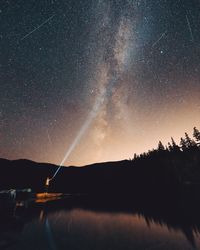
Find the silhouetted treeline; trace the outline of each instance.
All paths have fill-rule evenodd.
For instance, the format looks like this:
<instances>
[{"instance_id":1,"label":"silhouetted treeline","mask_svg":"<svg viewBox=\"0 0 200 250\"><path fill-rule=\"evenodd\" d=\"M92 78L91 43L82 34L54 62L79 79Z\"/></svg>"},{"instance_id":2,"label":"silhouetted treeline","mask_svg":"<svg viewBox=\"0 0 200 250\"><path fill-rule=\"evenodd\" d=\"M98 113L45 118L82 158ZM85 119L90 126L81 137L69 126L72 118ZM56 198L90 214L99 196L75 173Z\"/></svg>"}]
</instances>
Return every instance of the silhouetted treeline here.
<instances>
[{"instance_id":1,"label":"silhouetted treeline","mask_svg":"<svg viewBox=\"0 0 200 250\"><path fill-rule=\"evenodd\" d=\"M159 141L158 148L140 155L134 155L134 159L115 162L98 163L82 167L62 167L55 179L50 184L50 191L56 192L75 193L85 193L93 195L105 195L122 199L131 199L132 196L140 198L145 196L146 198L154 196L160 198L170 196L175 196L184 190L184 192L188 191L191 187L195 187L192 192L198 192L200 180L200 133L198 129L194 128L193 138L190 138L186 132L179 145L176 144L173 137L166 147ZM20 160L12 161L0 159L0 189L17 188L31 188L36 192L44 191L44 185L47 177L52 177L58 166L50 164L38 163L26 160Z\"/></svg>"},{"instance_id":2,"label":"silhouetted treeline","mask_svg":"<svg viewBox=\"0 0 200 250\"><path fill-rule=\"evenodd\" d=\"M168 146L164 146L161 141L159 141L157 149L154 149L142 154L138 155L135 154L133 160L134 164L145 165L149 165L153 170L153 165L161 168L163 172L167 172L171 174L175 178L176 182L180 183L191 184L200 184L200 132L195 126L193 129L193 138L190 138L186 132L185 136L180 138L179 146L171 136L171 142L168 142Z\"/></svg>"}]
</instances>

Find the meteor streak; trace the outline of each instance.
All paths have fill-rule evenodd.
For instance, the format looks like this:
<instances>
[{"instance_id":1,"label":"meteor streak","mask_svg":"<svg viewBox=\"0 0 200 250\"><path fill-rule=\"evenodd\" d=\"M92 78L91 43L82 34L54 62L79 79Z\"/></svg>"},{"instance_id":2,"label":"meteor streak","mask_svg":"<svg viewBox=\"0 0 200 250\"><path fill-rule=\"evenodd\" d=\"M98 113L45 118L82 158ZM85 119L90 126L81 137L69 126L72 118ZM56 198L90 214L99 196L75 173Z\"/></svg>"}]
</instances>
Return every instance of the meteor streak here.
<instances>
[{"instance_id":1,"label":"meteor streak","mask_svg":"<svg viewBox=\"0 0 200 250\"><path fill-rule=\"evenodd\" d=\"M191 25L188 17L186 14L186 19L188 27L190 34L192 43L194 40L194 36L193 35Z\"/></svg>"},{"instance_id":2,"label":"meteor streak","mask_svg":"<svg viewBox=\"0 0 200 250\"><path fill-rule=\"evenodd\" d=\"M51 138L49 134L49 131L47 129L47 136L49 141L52 146L53 144Z\"/></svg>"},{"instance_id":3,"label":"meteor streak","mask_svg":"<svg viewBox=\"0 0 200 250\"><path fill-rule=\"evenodd\" d=\"M167 31L163 32L165 33L162 33L160 37L153 43L152 48L158 44L162 38L166 35Z\"/></svg>"},{"instance_id":4,"label":"meteor streak","mask_svg":"<svg viewBox=\"0 0 200 250\"><path fill-rule=\"evenodd\" d=\"M55 15L56 14L53 15L47 19L37 27L30 32L20 39L21 41L25 39L33 33L40 28L45 24L51 20Z\"/></svg>"}]
</instances>

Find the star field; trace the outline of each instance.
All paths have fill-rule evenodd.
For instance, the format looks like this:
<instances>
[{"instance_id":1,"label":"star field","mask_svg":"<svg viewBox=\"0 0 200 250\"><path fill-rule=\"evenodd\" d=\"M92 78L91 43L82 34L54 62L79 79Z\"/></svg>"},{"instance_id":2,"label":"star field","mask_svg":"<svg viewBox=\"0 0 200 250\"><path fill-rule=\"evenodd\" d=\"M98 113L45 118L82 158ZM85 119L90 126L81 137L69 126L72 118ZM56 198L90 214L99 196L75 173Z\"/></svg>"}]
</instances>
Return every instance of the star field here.
<instances>
[{"instance_id":1,"label":"star field","mask_svg":"<svg viewBox=\"0 0 200 250\"><path fill-rule=\"evenodd\" d=\"M0 157L9 159L26 158L37 161L48 162L59 164L72 144L91 113L95 111L90 123L64 164L84 165L92 162L124 159L157 146L157 141L162 140L166 145L172 135L178 141L185 131L190 133L193 127L200 125L200 3L196 0L189 1L185 0L101 0L97 1L91 0L82 1L48 0L43 1L3 0L0 4Z\"/></svg>"}]
</instances>

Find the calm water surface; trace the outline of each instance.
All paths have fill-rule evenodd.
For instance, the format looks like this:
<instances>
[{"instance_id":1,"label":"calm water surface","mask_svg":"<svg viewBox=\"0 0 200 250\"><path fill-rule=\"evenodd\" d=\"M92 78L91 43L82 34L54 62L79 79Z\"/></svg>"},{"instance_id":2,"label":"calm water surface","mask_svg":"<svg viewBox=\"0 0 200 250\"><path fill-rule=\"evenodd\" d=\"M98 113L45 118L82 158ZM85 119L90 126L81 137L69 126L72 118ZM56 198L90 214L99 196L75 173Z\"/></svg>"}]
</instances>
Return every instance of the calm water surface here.
<instances>
[{"instance_id":1,"label":"calm water surface","mask_svg":"<svg viewBox=\"0 0 200 250\"><path fill-rule=\"evenodd\" d=\"M13 250L26 250L24 249L44 250L48 249L53 250L63 249L74 250L124 250L128 249L135 250L152 250L156 249L163 250L181 250L200 249L200 238L199 231L194 228L192 230L186 227L171 226L149 218L143 215L134 214L122 212L101 212L89 210L77 209L67 210L63 209L47 213L41 208L38 213L38 215L30 220L26 221L18 232L15 232L15 241L4 249Z\"/></svg>"}]
</instances>

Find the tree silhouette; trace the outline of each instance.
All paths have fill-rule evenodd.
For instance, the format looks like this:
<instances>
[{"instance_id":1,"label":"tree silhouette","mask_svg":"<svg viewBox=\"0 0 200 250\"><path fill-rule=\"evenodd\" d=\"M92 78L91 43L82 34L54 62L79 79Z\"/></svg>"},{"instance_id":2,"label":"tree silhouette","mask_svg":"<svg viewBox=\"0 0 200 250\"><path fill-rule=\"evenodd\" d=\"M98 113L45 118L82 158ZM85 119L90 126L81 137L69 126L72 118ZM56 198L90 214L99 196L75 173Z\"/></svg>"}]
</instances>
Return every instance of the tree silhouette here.
<instances>
[{"instance_id":1,"label":"tree silhouette","mask_svg":"<svg viewBox=\"0 0 200 250\"><path fill-rule=\"evenodd\" d=\"M200 143L200 132L195 126L193 129L193 136L197 142L198 143Z\"/></svg>"},{"instance_id":2,"label":"tree silhouette","mask_svg":"<svg viewBox=\"0 0 200 250\"><path fill-rule=\"evenodd\" d=\"M173 151L173 147L170 143L169 141L168 144L168 149L171 153Z\"/></svg>"},{"instance_id":3,"label":"tree silhouette","mask_svg":"<svg viewBox=\"0 0 200 250\"><path fill-rule=\"evenodd\" d=\"M136 153L134 153L134 157L133 160L136 160L138 157Z\"/></svg>"},{"instance_id":4,"label":"tree silhouette","mask_svg":"<svg viewBox=\"0 0 200 250\"><path fill-rule=\"evenodd\" d=\"M165 148L161 141L159 141L158 146L158 151L164 151L165 149Z\"/></svg>"},{"instance_id":5,"label":"tree silhouette","mask_svg":"<svg viewBox=\"0 0 200 250\"><path fill-rule=\"evenodd\" d=\"M186 132L185 135L185 139L186 147L189 148L195 146L196 146L196 144L194 140L190 138L188 134Z\"/></svg>"},{"instance_id":6,"label":"tree silhouette","mask_svg":"<svg viewBox=\"0 0 200 250\"><path fill-rule=\"evenodd\" d=\"M172 147L172 151L180 151L180 148L179 147L174 140L172 136L171 138Z\"/></svg>"},{"instance_id":7,"label":"tree silhouette","mask_svg":"<svg viewBox=\"0 0 200 250\"><path fill-rule=\"evenodd\" d=\"M187 145L185 139L182 138L184 137L181 137L180 142L181 149L183 150L183 151L187 149Z\"/></svg>"}]
</instances>

